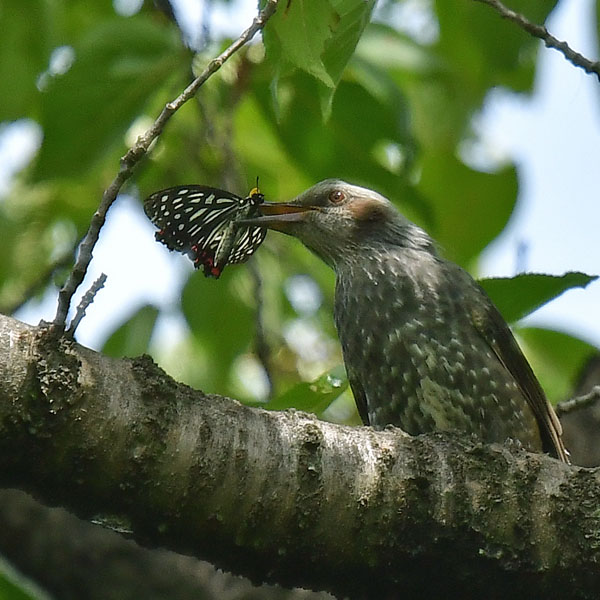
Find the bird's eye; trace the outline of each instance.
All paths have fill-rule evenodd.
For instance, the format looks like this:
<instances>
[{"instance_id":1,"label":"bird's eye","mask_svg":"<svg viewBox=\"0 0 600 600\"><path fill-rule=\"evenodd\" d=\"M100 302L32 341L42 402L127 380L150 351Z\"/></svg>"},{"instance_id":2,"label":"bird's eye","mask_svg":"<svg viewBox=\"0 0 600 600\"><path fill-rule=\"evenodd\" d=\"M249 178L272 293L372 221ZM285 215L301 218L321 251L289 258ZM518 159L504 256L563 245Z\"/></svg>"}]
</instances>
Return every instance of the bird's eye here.
<instances>
[{"instance_id":1,"label":"bird's eye","mask_svg":"<svg viewBox=\"0 0 600 600\"><path fill-rule=\"evenodd\" d=\"M337 204L341 202L346 198L345 193L339 190L335 190L330 193L329 198L329 199L332 203Z\"/></svg>"}]
</instances>

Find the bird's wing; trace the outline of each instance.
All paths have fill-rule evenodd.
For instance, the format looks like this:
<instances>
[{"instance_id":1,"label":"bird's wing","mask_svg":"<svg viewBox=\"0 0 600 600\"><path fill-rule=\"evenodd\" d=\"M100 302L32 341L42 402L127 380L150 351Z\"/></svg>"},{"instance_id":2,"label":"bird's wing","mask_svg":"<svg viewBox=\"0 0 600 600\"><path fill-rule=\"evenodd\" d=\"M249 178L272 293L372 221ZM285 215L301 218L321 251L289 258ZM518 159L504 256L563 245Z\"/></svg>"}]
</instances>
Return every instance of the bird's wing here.
<instances>
[{"instance_id":1,"label":"bird's wing","mask_svg":"<svg viewBox=\"0 0 600 600\"><path fill-rule=\"evenodd\" d=\"M476 328L502 364L509 372L515 380L533 411L539 426L544 450L556 456L564 462L569 463L568 453L564 446L561 438L562 428L557 416L547 399L529 364L525 358L512 333L498 310L486 297L487 302L471 305L471 318Z\"/></svg>"},{"instance_id":2,"label":"bird's wing","mask_svg":"<svg viewBox=\"0 0 600 600\"><path fill-rule=\"evenodd\" d=\"M348 378L359 414L364 425L369 425L368 408L366 395L358 377L353 377L349 371L348 373Z\"/></svg>"}]
</instances>

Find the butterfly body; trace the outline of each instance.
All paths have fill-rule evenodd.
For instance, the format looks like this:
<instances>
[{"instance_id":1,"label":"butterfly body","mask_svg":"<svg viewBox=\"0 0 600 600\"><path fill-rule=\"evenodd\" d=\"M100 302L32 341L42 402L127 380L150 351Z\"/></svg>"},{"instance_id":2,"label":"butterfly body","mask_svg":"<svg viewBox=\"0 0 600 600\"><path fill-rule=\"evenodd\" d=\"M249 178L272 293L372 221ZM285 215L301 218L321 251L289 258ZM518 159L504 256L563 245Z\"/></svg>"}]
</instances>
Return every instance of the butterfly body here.
<instances>
[{"instance_id":1,"label":"butterfly body","mask_svg":"<svg viewBox=\"0 0 600 600\"><path fill-rule=\"evenodd\" d=\"M266 229L254 226L235 226L236 221L258 215L257 206L264 201L264 197L256 187L244 198L226 191L207 186L188 185L174 187L156 192L148 197L143 204L146 215L160 229L155 235L156 239L171 249L188 255L196 268L203 267L204 276L218 278L227 264L246 262L266 237Z\"/></svg>"}]
</instances>

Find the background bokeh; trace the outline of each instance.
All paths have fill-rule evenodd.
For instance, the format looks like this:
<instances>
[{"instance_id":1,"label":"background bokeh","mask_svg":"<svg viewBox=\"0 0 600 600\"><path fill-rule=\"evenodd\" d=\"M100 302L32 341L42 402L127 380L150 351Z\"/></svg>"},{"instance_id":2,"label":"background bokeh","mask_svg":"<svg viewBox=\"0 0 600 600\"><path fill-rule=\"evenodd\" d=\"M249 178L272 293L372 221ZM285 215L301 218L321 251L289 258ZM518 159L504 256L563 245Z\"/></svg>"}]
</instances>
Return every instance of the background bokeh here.
<instances>
[{"instance_id":1,"label":"background bokeh","mask_svg":"<svg viewBox=\"0 0 600 600\"><path fill-rule=\"evenodd\" d=\"M109 277L76 334L79 342L117 356L150 353L174 377L211 392L228 394L249 402L271 398L271 407L299 406L337 420L356 421L349 393L328 407L346 386L331 315L333 274L294 240L272 233L248 266L229 267L219 281L205 280L184 257L172 254L154 241L153 228L141 210L141 199L157 189L183 183L205 183L245 194L257 176L268 199L288 199L322 178L336 176L380 190L437 239L447 255L479 276L511 276L524 271L560 275L569 270L597 274L600 265L598 179L600 132L598 81L477 2L408 1L379 3L343 73L338 67L341 59L329 46L323 51L325 72L294 64L295 40L283 17L295 18L294 5L276 22L266 52L259 40L231 61L174 118L111 210L80 296L102 271ZM118 169L118 158L193 74L253 19L254 1L175 2L178 24L146 3L121 1L92 8L86 3L33 3L30 13L8 3L2 17L11 40L4 39L0 70L14 83L0 104L0 207L4 238L0 276L0 309L31 323L53 318L57 292L101 194ZM520 338L549 395L556 401L567 395L582 365L600 343L600 283L594 282L585 289L570 289L519 323ZM564 0L544 3L522 0L511 5L558 36L590 58L598 57L596 3L591 0ZM511 281L496 300L502 308L502 294L521 294ZM547 299L542 291L526 312Z\"/></svg>"}]
</instances>

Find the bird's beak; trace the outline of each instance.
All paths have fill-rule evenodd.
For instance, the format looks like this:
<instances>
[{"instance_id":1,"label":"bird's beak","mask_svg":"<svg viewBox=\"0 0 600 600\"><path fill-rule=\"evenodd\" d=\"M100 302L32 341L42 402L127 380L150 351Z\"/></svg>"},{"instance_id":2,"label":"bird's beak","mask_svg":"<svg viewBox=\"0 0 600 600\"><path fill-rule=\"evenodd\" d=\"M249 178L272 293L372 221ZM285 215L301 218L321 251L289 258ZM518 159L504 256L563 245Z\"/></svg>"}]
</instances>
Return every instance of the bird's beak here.
<instances>
[{"instance_id":1,"label":"bird's beak","mask_svg":"<svg viewBox=\"0 0 600 600\"><path fill-rule=\"evenodd\" d=\"M249 225L260 226L280 231L285 233L288 232L290 223L296 223L304 221L311 210L316 210L316 207L302 205L293 203L275 203L265 202L256 206L263 216L249 219L241 219L235 223L242 225Z\"/></svg>"}]
</instances>

